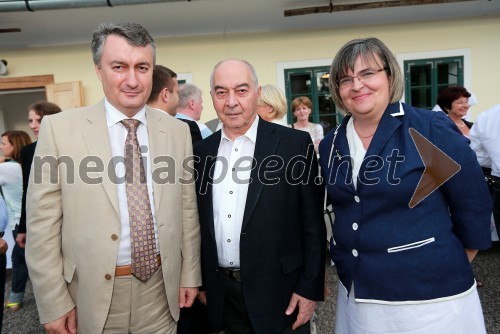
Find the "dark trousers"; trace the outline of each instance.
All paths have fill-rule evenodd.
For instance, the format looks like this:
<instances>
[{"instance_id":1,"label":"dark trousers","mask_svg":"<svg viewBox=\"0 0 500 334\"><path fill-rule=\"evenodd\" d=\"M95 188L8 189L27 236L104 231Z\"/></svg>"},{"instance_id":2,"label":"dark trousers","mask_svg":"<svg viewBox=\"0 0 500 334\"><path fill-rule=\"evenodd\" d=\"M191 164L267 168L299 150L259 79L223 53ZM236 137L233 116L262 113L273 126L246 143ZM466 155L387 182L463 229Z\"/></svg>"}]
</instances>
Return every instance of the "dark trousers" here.
<instances>
[{"instance_id":1,"label":"dark trousers","mask_svg":"<svg viewBox=\"0 0 500 334\"><path fill-rule=\"evenodd\" d=\"M25 249L20 247L16 243L13 248L12 255L12 282L11 289L12 293L24 293L28 277L28 270L25 259ZM13 232L14 241L17 236L17 225L16 228Z\"/></svg>"},{"instance_id":2,"label":"dark trousers","mask_svg":"<svg viewBox=\"0 0 500 334\"><path fill-rule=\"evenodd\" d=\"M495 223L497 233L500 239L500 177L498 177L492 176L492 193L494 205L493 212Z\"/></svg>"},{"instance_id":3,"label":"dark trousers","mask_svg":"<svg viewBox=\"0 0 500 334\"><path fill-rule=\"evenodd\" d=\"M242 291L241 284L240 282L234 281L224 277L225 285L225 293L223 323L223 329L225 334L256 334L252 327L245 304ZM310 322L300 327L294 331L292 331L291 326L279 332L279 334L310 334Z\"/></svg>"},{"instance_id":4,"label":"dark trousers","mask_svg":"<svg viewBox=\"0 0 500 334\"><path fill-rule=\"evenodd\" d=\"M212 332L209 329L207 309L198 299L196 299L191 308L182 308L180 311L180 315L179 320L177 324L177 334L208 334Z\"/></svg>"},{"instance_id":5,"label":"dark trousers","mask_svg":"<svg viewBox=\"0 0 500 334\"><path fill-rule=\"evenodd\" d=\"M0 308L0 334L1 334L2 330L3 316L4 309L4 305L3 301L5 300L5 288L6 274L6 270L7 258L5 254L1 254L0 257L0 295L1 299Z\"/></svg>"}]
</instances>

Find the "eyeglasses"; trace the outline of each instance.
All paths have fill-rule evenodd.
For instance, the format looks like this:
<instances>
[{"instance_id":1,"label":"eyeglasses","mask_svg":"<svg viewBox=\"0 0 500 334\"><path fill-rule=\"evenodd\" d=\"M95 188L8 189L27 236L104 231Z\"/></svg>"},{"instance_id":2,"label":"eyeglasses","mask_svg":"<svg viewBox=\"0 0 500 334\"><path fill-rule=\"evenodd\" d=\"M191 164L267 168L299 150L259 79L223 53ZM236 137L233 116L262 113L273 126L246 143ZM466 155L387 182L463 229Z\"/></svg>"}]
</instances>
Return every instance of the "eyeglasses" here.
<instances>
[{"instance_id":1,"label":"eyeglasses","mask_svg":"<svg viewBox=\"0 0 500 334\"><path fill-rule=\"evenodd\" d=\"M357 75L353 76L346 76L339 79L335 81L337 88L346 88L351 87L354 83L354 78L356 78L361 82L365 82L369 80L377 74L383 71L385 71L389 69L387 68L384 68L376 70L372 69L367 69L360 72Z\"/></svg>"}]
</instances>

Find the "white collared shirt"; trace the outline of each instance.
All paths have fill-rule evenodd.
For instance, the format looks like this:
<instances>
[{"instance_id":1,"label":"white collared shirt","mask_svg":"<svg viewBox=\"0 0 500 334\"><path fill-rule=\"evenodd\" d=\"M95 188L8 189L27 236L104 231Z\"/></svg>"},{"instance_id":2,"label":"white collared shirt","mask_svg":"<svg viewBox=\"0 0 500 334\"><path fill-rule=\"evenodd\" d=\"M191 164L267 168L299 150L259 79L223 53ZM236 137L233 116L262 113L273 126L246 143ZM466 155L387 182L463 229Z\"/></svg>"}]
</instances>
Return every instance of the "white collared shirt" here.
<instances>
[{"instance_id":1,"label":"white collared shirt","mask_svg":"<svg viewBox=\"0 0 500 334\"><path fill-rule=\"evenodd\" d=\"M492 169L491 173L493 176L500 177L500 104L480 113L470 131L471 148L475 151L479 164L483 167L487 167Z\"/></svg>"},{"instance_id":2,"label":"white collared shirt","mask_svg":"<svg viewBox=\"0 0 500 334\"><path fill-rule=\"evenodd\" d=\"M124 163L115 163L115 174L120 182L117 182L117 191L120 215L121 229L121 234L117 262L117 266L127 265L131 263L130 232L130 226L126 190L126 184L124 179L125 173L125 167ZM119 121L129 118L114 107L105 98L105 106L107 122L111 146L112 157L118 157L119 161L124 161L125 142L128 132L124 125ZM146 158L147 166L145 166L148 192L153 217L157 252L159 251L158 237L153 193L151 161L149 150L142 155ZM149 148L149 144L147 128L147 121L145 111L145 106L131 118L141 121L137 131L137 136L140 147L145 146Z\"/></svg>"},{"instance_id":3,"label":"white collared shirt","mask_svg":"<svg viewBox=\"0 0 500 334\"><path fill-rule=\"evenodd\" d=\"M240 246L240 235L243 221L251 170L255 147L259 117L257 115L254 122L245 134L238 137L233 141L228 138L223 127L221 131L221 140L218 151L218 156L214 172L213 197L213 203L214 227L217 246L218 259L220 267L239 268L240 264L239 252Z\"/></svg>"}]
</instances>

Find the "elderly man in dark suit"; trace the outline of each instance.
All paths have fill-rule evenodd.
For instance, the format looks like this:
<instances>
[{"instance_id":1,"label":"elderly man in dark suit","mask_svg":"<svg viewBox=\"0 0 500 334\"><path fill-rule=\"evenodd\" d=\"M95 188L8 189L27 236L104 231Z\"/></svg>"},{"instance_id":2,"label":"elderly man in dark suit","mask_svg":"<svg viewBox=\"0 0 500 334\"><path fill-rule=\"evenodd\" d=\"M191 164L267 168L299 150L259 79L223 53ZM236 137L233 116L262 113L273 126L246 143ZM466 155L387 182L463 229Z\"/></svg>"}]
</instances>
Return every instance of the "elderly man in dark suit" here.
<instances>
[{"instance_id":1,"label":"elderly man in dark suit","mask_svg":"<svg viewBox=\"0 0 500 334\"><path fill-rule=\"evenodd\" d=\"M260 89L254 67L245 61L230 59L216 65L211 77L211 93L214 107L223 124L222 129L195 146L198 200L202 242L202 263L209 318L213 331L222 329L227 333L309 333L309 321L316 307L316 301L322 300L324 291L325 229L322 214L322 192L317 183L318 166L310 136L306 133L266 122L257 116L256 110Z\"/></svg>"}]
</instances>

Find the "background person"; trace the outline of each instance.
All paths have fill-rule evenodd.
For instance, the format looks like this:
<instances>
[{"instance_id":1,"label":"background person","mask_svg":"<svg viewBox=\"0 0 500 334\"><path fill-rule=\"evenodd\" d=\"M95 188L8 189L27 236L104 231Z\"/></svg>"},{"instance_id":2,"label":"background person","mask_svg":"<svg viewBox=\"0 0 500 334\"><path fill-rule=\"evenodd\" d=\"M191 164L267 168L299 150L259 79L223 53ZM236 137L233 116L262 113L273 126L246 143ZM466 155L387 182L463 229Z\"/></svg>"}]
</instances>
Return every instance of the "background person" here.
<instances>
[{"instance_id":1,"label":"background person","mask_svg":"<svg viewBox=\"0 0 500 334\"><path fill-rule=\"evenodd\" d=\"M7 262L6 253L8 249L7 241L3 239L4 232L7 227L9 223L9 219L7 207L0 189L0 297L2 302L0 304L0 334L2 331L3 317L5 294L6 268Z\"/></svg>"},{"instance_id":2,"label":"background person","mask_svg":"<svg viewBox=\"0 0 500 334\"><path fill-rule=\"evenodd\" d=\"M181 164L192 155L192 142L187 127L182 127L171 117L146 105L151 92L153 70L155 63L155 44L147 30L137 23L100 24L93 35L91 46L96 73L102 84L105 98L95 105L63 112L43 118L33 165L27 199L27 232L26 256L41 322L49 333L175 333L180 308L191 306L201 284L201 271L199 258L200 236L194 184L187 182L166 182L153 174L153 169L165 168L165 158L174 159L177 174L185 181L192 177ZM50 161L57 157L70 157L76 167L85 161L91 166L103 164L102 173L84 173L81 168L68 169L65 163L42 165L41 158ZM52 171L59 176L55 182L48 177Z\"/></svg>"},{"instance_id":3,"label":"background person","mask_svg":"<svg viewBox=\"0 0 500 334\"><path fill-rule=\"evenodd\" d=\"M261 87L261 95L260 93L257 109L257 114L263 119L267 121L282 125L287 126L287 122L283 120L287 110L287 103L286 99L284 95L280 89L273 85L268 84Z\"/></svg>"},{"instance_id":4,"label":"background person","mask_svg":"<svg viewBox=\"0 0 500 334\"><path fill-rule=\"evenodd\" d=\"M155 65L153 72L153 84L151 93L147 104L151 107L164 112L175 118L179 100L177 74L167 67L160 65ZM201 133L196 122L185 119L180 119L189 126L192 142L193 144L203 139L202 138Z\"/></svg>"},{"instance_id":5,"label":"background person","mask_svg":"<svg viewBox=\"0 0 500 334\"><path fill-rule=\"evenodd\" d=\"M479 163L482 167L491 169L492 187L492 193L494 204L493 213L497 234L500 239L500 105L496 105L480 114L470 132L470 137L471 141L470 146L475 152Z\"/></svg>"},{"instance_id":6,"label":"background person","mask_svg":"<svg viewBox=\"0 0 500 334\"><path fill-rule=\"evenodd\" d=\"M25 248L26 238L26 197L29 180L29 176L35 151L37 142L36 141L21 148L20 156L23 176L23 189L21 215L17 232L16 243L18 247ZM61 112L60 107L53 103L46 101L38 101L28 107L28 119L30 128L33 132L33 134L37 139L42 118L46 115L49 115Z\"/></svg>"},{"instance_id":7,"label":"background person","mask_svg":"<svg viewBox=\"0 0 500 334\"><path fill-rule=\"evenodd\" d=\"M23 131L8 131L2 134L2 141L0 148L3 154L2 160L5 160L0 165L0 184L8 208L10 229L12 230L14 240L16 239L18 226L21 213L23 185L21 162L20 153L22 147L32 142L29 135ZM28 270L26 264L24 250L15 244L12 253L12 276L11 291L5 306L7 308L16 311L20 309L23 303L26 284L28 277Z\"/></svg>"},{"instance_id":8,"label":"background person","mask_svg":"<svg viewBox=\"0 0 500 334\"><path fill-rule=\"evenodd\" d=\"M323 129L321 125L312 123L308 120L312 111L312 103L310 99L304 96L296 98L292 101L291 108L296 119L296 122L292 124L292 128L308 132L312 139L316 152L318 151L318 146L324 135Z\"/></svg>"},{"instance_id":9,"label":"background person","mask_svg":"<svg viewBox=\"0 0 500 334\"><path fill-rule=\"evenodd\" d=\"M331 131L320 144L320 165L335 216L331 246L331 252L339 277L339 287L335 334L365 333L368 327L372 333L485 333L482 311L470 263L479 249L488 249L491 244L490 231L491 199L474 153L468 146L468 141L443 113L417 109L399 102L404 88L403 76L396 58L383 42L375 38L351 40L342 47L334 58L330 71L332 97L338 109L349 111L338 129ZM413 206L409 205L426 167L409 132L411 127L462 167L458 172ZM433 172L432 177L438 178L439 174Z\"/></svg>"},{"instance_id":10,"label":"background person","mask_svg":"<svg viewBox=\"0 0 500 334\"><path fill-rule=\"evenodd\" d=\"M214 132L206 126L204 123L200 121L201 115L203 109L203 105L202 92L198 87L192 84L185 84L180 87L179 92L179 102L177 108L177 112L176 117L180 119L184 119L194 121L197 123L201 133L203 139L211 135Z\"/></svg>"},{"instance_id":11,"label":"background person","mask_svg":"<svg viewBox=\"0 0 500 334\"><path fill-rule=\"evenodd\" d=\"M469 109L469 99L471 95L467 90L467 89L461 86L449 86L442 90L438 96L437 103L439 106L449 117L455 124L465 137L469 137L469 131L473 124L474 123L469 122L464 119Z\"/></svg>"}]
</instances>

